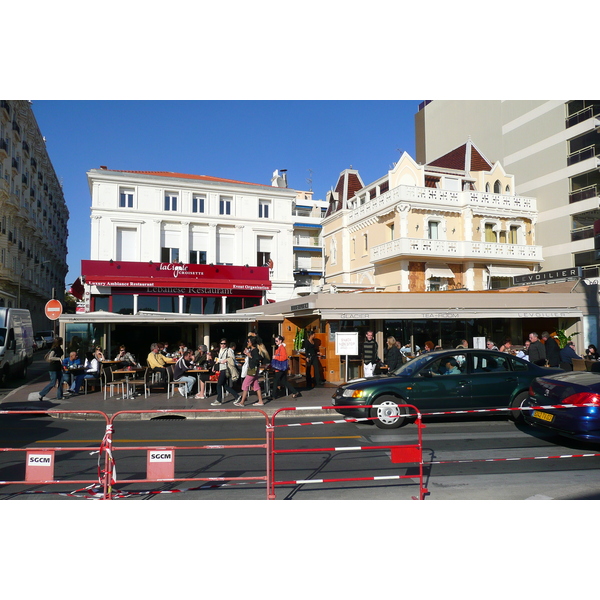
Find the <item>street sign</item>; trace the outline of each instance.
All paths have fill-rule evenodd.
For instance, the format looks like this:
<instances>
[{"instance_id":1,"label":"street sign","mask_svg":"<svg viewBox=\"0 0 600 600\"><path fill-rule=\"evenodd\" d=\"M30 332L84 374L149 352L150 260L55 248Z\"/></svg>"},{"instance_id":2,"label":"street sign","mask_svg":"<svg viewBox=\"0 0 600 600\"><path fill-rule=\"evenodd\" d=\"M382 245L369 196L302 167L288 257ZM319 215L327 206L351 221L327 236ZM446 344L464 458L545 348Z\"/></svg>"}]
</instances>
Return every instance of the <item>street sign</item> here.
<instances>
[{"instance_id":1,"label":"street sign","mask_svg":"<svg viewBox=\"0 0 600 600\"><path fill-rule=\"evenodd\" d=\"M45 313L46 317L52 320L58 319L61 315L63 311L62 305L60 301L55 299L52 299L46 303L45 308Z\"/></svg>"}]
</instances>

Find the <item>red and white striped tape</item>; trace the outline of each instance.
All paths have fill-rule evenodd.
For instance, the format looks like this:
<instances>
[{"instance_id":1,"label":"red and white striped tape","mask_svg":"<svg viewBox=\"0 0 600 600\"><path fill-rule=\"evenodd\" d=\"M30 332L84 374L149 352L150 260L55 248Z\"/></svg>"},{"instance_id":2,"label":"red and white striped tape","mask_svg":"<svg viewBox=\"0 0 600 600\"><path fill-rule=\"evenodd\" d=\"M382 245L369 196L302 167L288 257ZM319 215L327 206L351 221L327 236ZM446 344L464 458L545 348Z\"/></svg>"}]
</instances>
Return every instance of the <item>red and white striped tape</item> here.
<instances>
[{"instance_id":1,"label":"red and white striped tape","mask_svg":"<svg viewBox=\"0 0 600 600\"><path fill-rule=\"evenodd\" d=\"M528 460L560 459L571 458L579 458L600 456L600 453L588 453L584 454L554 455L548 456L526 457L498 458L486 459L464 459L458 460L436 461L424 461L422 465L430 465L449 464L464 463L487 462L515 461Z\"/></svg>"}]
</instances>

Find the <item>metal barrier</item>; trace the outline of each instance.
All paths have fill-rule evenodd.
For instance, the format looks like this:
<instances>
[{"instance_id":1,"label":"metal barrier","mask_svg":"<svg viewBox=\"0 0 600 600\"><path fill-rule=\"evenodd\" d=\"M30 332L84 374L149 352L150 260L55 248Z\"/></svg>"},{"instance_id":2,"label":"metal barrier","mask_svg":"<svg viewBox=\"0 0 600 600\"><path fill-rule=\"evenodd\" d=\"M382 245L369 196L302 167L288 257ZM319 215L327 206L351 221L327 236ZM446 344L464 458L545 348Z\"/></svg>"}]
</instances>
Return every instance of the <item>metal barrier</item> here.
<instances>
[{"instance_id":1,"label":"metal barrier","mask_svg":"<svg viewBox=\"0 0 600 600\"><path fill-rule=\"evenodd\" d=\"M406 416L411 418L417 426L417 443L406 445L394 445L320 448L308 449L275 449L275 428L327 424L337 424L373 420L375 417L361 418L346 418L328 421L276 425L275 421L277 416L283 412L298 411L315 409L328 410L336 410L342 408L356 408L352 406L296 407L287 407L279 409L273 413L267 432L271 439L270 468L271 478L268 491L268 499L276 499L275 485L292 485L360 481L368 481L414 479L414 475L400 475L346 478L313 479L307 480L275 481L275 455L298 453L363 451L378 450L390 450L391 462L397 464L417 464L419 471L419 495L418 499L423 500L428 491L423 484L422 430L426 426L422 423L421 414L415 406L407 404L399 404L398 407L406 408L414 413L409 412ZM370 408L374 405L368 405L363 408Z\"/></svg>"},{"instance_id":2,"label":"metal barrier","mask_svg":"<svg viewBox=\"0 0 600 600\"><path fill-rule=\"evenodd\" d=\"M147 450L147 477L143 479L133 479L119 480L114 476L113 485L117 483L125 484L154 481L167 482L189 481L216 482L230 481L239 482L266 482L268 491L271 477L269 456L271 452L269 434L265 433L265 444L241 444L217 445L213 444L196 446L130 446L116 447L112 445L111 452L138 450ZM175 459L177 450L241 449L242 448L264 448L266 456L266 476L248 477L175 477ZM165 414L208 413L255 412L265 417L266 432L269 430L269 417L263 410L252 408L242 409L244 408L228 409L218 408L216 409L184 409L175 411L171 409L153 410L126 410L115 413L110 420L110 425L114 426L115 420L120 416L127 414ZM115 495L111 487L109 499L113 499Z\"/></svg>"},{"instance_id":3,"label":"metal barrier","mask_svg":"<svg viewBox=\"0 0 600 600\"><path fill-rule=\"evenodd\" d=\"M90 415L100 415L106 422L106 431L99 450L94 450L89 447L48 447L32 448L28 447L20 448L1 447L0 452L25 452L25 480L14 480L0 481L0 485L17 484L27 484L36 483L44 485L67 484L88 484L87 489L100 485L102 489L102 497L106 498L110 490L109 475L112 470L110 463L110 453L104 452L104 447L110 428L108 415L100 411L73 411L61 410L43 411L30 410L26 411L0 411L0 415L44 415L49 416L60 414L72 413ZM91 455L98 454L97 466L98 472L98 478L93 480L89 479L55 479L54 470L55 472L56 453L64 451L69 452L87 452ZM104 457L104 464L101 463Z\"/></svg>"}]
</instances>

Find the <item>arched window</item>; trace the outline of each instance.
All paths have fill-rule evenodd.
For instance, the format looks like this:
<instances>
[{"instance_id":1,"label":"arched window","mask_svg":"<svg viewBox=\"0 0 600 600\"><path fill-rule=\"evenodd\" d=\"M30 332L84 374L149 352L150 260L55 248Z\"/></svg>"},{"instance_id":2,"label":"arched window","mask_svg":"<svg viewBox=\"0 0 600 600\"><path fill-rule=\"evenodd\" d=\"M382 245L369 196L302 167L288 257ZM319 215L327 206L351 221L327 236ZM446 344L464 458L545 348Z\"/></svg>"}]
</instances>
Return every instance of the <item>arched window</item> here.
<instances>
[{"instance_id":1,"label":"arched window","mask_svg":"<svg viewBox=\"0 0 600 600\"><path fill-rule=\"evenodd\" d=\"M490 186L488 181L485 186L485 190L487 194L488 193L490 192Z\"/></svg>"},{"instance_id":2,"label":"arched window","mask_svg":"<svg viewBox=\"0 0 600 600\"><path fill-rule=\"evenodd\" d=\"M505 193L508 194L510 194L510 187L508 184L505 189Z\"/></svg>"},{"instance_id":3,"label":"arched window","mask_svg":"<svg viewBox=\"0 0 600 600\"><path fill-rule=\"evenodd\" d=\"M494 193L497 194L501 194L501 184L499 180L496 180L494 184Z\"/></svg>"}]
</instances>

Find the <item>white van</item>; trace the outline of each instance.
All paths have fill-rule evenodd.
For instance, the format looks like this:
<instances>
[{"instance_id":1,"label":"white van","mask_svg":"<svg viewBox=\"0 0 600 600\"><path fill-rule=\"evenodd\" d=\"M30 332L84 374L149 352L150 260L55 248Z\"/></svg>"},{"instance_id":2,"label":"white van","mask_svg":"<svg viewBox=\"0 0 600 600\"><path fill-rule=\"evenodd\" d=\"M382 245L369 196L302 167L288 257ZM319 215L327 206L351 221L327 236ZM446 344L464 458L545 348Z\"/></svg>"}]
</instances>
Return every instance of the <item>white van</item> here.
<instances>
[{"instance_id":1,"label":"white van","mask_svg":"<svg viewBox=\"0 0 600 600\"><path fill-rule=\"evenodd\" d=\"M26 377L27 367L33 362L33 329L29 310L1 307L0 312L0 384L5 384L10 377Z\"/></svg>"}]
</instances>

